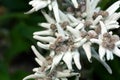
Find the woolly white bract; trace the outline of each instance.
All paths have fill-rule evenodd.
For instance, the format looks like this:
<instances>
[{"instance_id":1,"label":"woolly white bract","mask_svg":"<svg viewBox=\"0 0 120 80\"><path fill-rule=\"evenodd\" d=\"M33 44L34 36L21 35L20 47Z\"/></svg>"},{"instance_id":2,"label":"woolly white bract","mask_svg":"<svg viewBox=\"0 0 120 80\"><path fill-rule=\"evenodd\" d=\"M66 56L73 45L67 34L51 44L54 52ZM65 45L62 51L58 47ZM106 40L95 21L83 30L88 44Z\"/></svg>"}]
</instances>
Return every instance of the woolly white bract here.
<instances>
[{"instance_id":1,"label":"woolly white bract","mask_svg":"<svg viewBox=\"0 0 120 80\"><path fill-rule=\"evenodd\" d=\"M31 13L36 11L41 10L41 12L47 21L48 22L40 23L38 25L46 29L42 31L37 31L33 33L33 38L37 40L38 41L37 43L38 47L45 49L50 51L50 54L46 57L41 55L33 45L32 49L35 54L37 58L35 58L36 62L41 66L32 70L35 72L35 73L24 78L23 80L26 80L32 78L38 80L59 80L59 79L63 80L67 80L67 77L76 76L78 77L80 75L80 71L76 72L74 71L73 64L80 70L82 69L82 66L79 59L83 57L80 55L85 53L89 62L92 62L91 57L93 57L103 64L103 65L108 71L111 75L112 71L111 68L107 65L106 60L113 60L114 58L113 54L114 54L120 57L120 49L118 48L120 45L120 40L118 35L117 34L113 34L111 30L114 29L119 28L119 25L117 21L120 17L120 12L115 12L119 9L120 1L117 1L114 3L104 11L99 8L101 7L97 6L97 5L100 0L70 0L72 1L66 0L62 1L56 0L33 0L28 3L34 7L29 11L26 13ZM46 13L46 11L42 9L48 6L49 10L54 13ZM58 6L59 4L63 5L63 7L67 10L62 10L58 9L62 6ZM94 47L93 43L97 44L99 46L97 50ZM80 53L81 47L84 51L84 53Z\"/></svg>"}]
</instances>

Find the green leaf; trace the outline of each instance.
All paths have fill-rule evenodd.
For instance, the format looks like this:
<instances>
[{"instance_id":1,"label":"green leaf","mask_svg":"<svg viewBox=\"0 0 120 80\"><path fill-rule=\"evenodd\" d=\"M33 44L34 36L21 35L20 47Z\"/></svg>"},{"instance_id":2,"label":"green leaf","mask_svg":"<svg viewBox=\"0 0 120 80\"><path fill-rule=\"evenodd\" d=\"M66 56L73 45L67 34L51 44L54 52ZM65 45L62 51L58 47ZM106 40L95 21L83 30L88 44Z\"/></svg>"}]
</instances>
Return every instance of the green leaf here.
<instances>
[{"instance_id":1,"label":"green leaf","mask_svg":"<svg viewBox=\"0 0 120 80\"><path fill-rule=\"evenodd\" d=\"M11 80L21 80L26 76L30 74L30 73L23 70L17 70L15 73L11 74Z\"/></svg>"},{"instance_id":2,"label":"green leaf","mask_svg":"<svg viewBox=\"0 0 120 80\"><path fill-rule=\"evenodd\" d=\"M28 4L29 0L2 0L1 2L5 5L6 5L7 8L9 8L9 10L14 11L22 11L28 8Z\"/></svg>"},{"instance_id":3,"label":"green leaf","mask_svg":"<svg viewBox=\"0 0 120 80\"><path fill-rule=\"evenodd\" d=\"M0 61L0 80L10 80L10 76L9 75L7 66L5 62L1 60Z\"/></svg>"},{"instance_id":4,"label":"green leaf","mask_svg":"<svg viewBox=\"0 0 120 80\"><path fill-rule=\"evenodd\" d=\"M11 36L11 45L9 49L6 53L5 56L6 54L7 61L10 61L12 58L21 53L24 51L30 50L29 49L30 47L32 42L30 41L33 41L32 36L33 32L37 29L34 27L30 27L26 25L23 23L19 23L19 24L15 26L12 30L10 34Z\"/></svg>"}]
</instances>

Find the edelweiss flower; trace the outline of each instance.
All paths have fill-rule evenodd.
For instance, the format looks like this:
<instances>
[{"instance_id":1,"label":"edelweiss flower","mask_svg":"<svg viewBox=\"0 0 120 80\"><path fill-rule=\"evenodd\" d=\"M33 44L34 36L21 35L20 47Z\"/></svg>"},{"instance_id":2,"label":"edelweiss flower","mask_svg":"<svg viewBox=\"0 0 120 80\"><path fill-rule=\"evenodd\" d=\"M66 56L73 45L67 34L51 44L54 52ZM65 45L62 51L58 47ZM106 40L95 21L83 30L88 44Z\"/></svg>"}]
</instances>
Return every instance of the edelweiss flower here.
<instances>
[{"instance_id":1,"label":"edelweiss flower","mask_svg":"<svg viewBox=\"0 0 120 80\"><path fill-rule=\"evenodd\" d=\"M43 37L35 35L34 38L38 40L50 43L51 44L44 44L40 42L38 42L38 46L45 49L50 49L51 50L51 54L50 54L53 58L52 68L53 68L58 65L61 60L63 60L67 65L70 71L71 69L72 71L72 56L73 58L75 63L78 69L81 69L80 60L80 55L78 51L75 49L74 51L73 43L72 39L66 37L66 39L65 39L61 36L57 36L57 39L56 39L52 37Z\"/></svg>"},{"instance_id":2,"label":"edelweiss flower","mask_svg":"<svg viewBox=\"0 0 120 80\"><path fill-rule=\"evenodd\" d=\"M93 43L95 43L99 44L99 51L100 59L103 60L104 60L104 57L106 53L107 60L112 60L113 58L113 54L111 53L113 53L120 57L120 52L119 54L120 50L118 47L120 47L117 45L120 45L119 36L117 35L112 35L112 33L110 32L108 33L104 23L101 21L100 22L101 30L101 34L100 34L98 39L91 39L92 44Z\"/></svg>"},{"instance_id":3,"label":"edelweiss flower","mask_svg":"<svg viewBox=\"0 0 120 80\"><path fill-rule=\"evenodd\" d=\"M98 7L98 2L101 0L74 0L68 1L70 0L61 1L59 2L63 2L67 5L64 5L67 11L61 11L58 6L57 0L31 0L29 4L33 6L33 10L32 8L28 13L35 12L33 11L37 11L40 9L47 22L40 23L38 24L42 27L46 29L42 31L33 32L33 38L39 41L37 43L38 47L51 51L50 52L49 57L45 58L36 50L34 46L32 46L32 48L37 57L35 59L40 66L40 68L36 68L34 69L35 73L23 79L25 80L30 78L34 78L39 80L43 79L48 80L48 79L52 80L56 79L57 80L61 79L63 80L67 80L66 76L67 77L75 75L78 75L78 73L73 73L74 68L72 66L73 62L79 70L81 69L80 58L80 54L82 53L78 50L81 48L83 49L85 54L86 54L88 61L91 62L91 57L95 58L99 61L105 66L109 73L112 73L112 71L105 61L105 54L108 61L109 60L113 60L113 54L114 54L120 57L119 51L120 52L119 46L120 48L120 40L118 35L112 33L111 29L115 29L120 27L117 21L120 17L120 12L116 12L119 7L120 3L120 1L117 1L112 5L104 11L99 8L101 7ZM48 5L49 9L53 11L53 15L52 13L47 13L42 9ZM97 43L99 46L99 50L98 48L99 56L96 51L92 48L94 48L93 43ZM63 71L61 71L56 68L60 65L65 67L61 67ZM63 66L65 62L66 66ZM67 72L65 72L67 68L68 68ZM68 5L71 7L66 7ZM64 63L61 62L64 61Z\"/></svg>"},{"instance_id":4,"label":"edelweiss flower","mask_svg":"<svg viewBox=\"0 0 120 80\"><path fill-rule=\"evenodd\" d=\"M51 1L53 0L33 0L29 2L30 6L31 4L33 8L29 11L25 13L28 14L29 14L39 10L46 7L47 6L48 6L50 11L51 10L53 9L54 14L57 22L60 22L58 9L58 5L56 0Z\"/></svg>"},{"instance_id":5,"label":"edelweiss flower","mask_svg":"<svg viewBox=\"0 0 120 80\"><path fill-rule=\"evenodd\" d=\"M26 13L26 14L34 12L39 10L40 9L41 9L47 6L50 2L51 1L43 0L33 0L29 2L30 6L31 4L33 8L29 11Z\"/></svg>"},{"instance_id":6,"label":"edelweiss flower","mask_svg":"<svg viewBox=\"0 0 120 80\"><path fill-rule=\"evenodd\" d=\"M37 63L42 67L36 68L33 69L33 70L35 73L28 76L23 79L24 80L30 79L43 80L53 80L51 79L57 80L55 79L67 80L66 76L67 77L74 76L79 74L80 73L75 73L68 70L64 70L60 71L56 69L53 70L55 71L49 72L49 70L51 66L50 67L51 62L51 58L46 58L46 59L38 52L34 46L32 46L32 49L35 54L35 55L38 57L34 59L38 62Z\"/></svg>"}]
</instances>

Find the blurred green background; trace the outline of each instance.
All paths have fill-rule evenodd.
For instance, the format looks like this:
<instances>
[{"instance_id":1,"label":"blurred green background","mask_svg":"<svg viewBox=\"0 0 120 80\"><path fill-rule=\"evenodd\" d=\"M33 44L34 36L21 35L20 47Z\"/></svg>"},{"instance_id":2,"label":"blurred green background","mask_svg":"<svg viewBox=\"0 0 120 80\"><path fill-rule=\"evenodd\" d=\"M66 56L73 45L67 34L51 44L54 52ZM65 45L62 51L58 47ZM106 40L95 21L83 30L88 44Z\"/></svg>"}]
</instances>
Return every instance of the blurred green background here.
<instances>
[{"instance_id":1,"label":"blurred green background","mask_svg":"<svg viewBox=\"0 0 120 80\"><path fill-rule=\"evenodd\" d=\"M33 8L27 3L31 0L0 0L0 80L21 80L26 76L32 73L33 73L32 70L34 67L38 67L38 65L34 60L35 56L31 50L31 45L36 45L36 41L32 38L32 33L35 31L41 30L41 27L37 25L40 21L41 22L45 21L44 18L40 12L41 11L36 12L32 14L26 15L23 13ZM107 71L97 60L93 59L93 62L91 63L88 62L87 59L85 61L82 57L81 60L81 61L83 68L81 71L81 80L120 80L120 58L119 58L115 56L115 58L113 61L109 61L107 62L111 67L113 71L113 73L111 76ZM104 10L114 2L118 0L101 0L103 1L99 4L102 8ZM113 30L118 34L120 34L120 29L115 29L117 30Z\"/></svg>"}]
</instances>

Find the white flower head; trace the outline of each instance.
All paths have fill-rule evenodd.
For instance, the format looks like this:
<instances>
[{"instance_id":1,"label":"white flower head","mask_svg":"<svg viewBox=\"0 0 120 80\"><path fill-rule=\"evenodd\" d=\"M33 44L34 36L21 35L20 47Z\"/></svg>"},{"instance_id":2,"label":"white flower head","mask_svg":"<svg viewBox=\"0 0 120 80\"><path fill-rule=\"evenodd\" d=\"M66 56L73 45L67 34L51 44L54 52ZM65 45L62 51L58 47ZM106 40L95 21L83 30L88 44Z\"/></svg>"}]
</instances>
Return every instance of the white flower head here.
<instances>
[{"instance_id":1,"label":"white flower head","mask_svg":"<svg viewBox=\"0 0 120 80\"><path fill-rule=\"evenodd\" d=\"M117 1L111 6L104 11L99 7L98 6L98 2L101 0L70 0L72 1L67 0L63 1L59 1L60 3L56 0L33 0L28 3L34 7L29 11L26 13L31 13L38 10L42 9L42 10L41 11L47 22L39 23L38 25L44 28L46 30L38 31L33 33L33 38L37 40L37 44L39 48L45 49L50 51L49 55L47 55L47 57L42 56L33 45L32 48L33 51L37 57L38 58L35 58L36 62L40 65L40 67L33 70L35 73L23 79L24 80L31 78L37 79L39 80L43 79L48 80L48 79L53 80L59 80L59 79L63 80L67 80L66 76L67 77L78 75L78 73L77 72L73 72L74 70L73 63L79 70L83 69L79 59L83 58L81 54L85 54L89 62L92 62L91 56L95 58L99 61L105 66L109 73L112 73L112 71L108 65L106 64L105 60L113 60L114 58L113 54L114 54L120 57L120 48L119 50L120 44L120 40L118 35L117 34L113 34L112 29L115 29L120 27L118 21L117 21L120 17L120 12L116 12L119 7L120 3L120 1L119 0ZM98 55L94 50L93 52L94 45L91 44L96 43L100 47L96 50L98 50ZM66 12L65 9L61 10L59 4L61 4L61 3L65 3L61 5L65 8L66 8ZM48 13L44 10L43 10L43 8L48 7L51 12L48 11ZM62 66L60 72L60 70L56 68L60 66ZM71 7L65 7L69 5ZM85 51L80 51L82 49Z\"/></svg>"},{"instance_id":2,"label":"white flower head","mask_svg":"<svg viewBox=\"0 0 120 80\"><path fill-rule=\"evenodd\" d=\"M25 13L27 14L37 11L40 9L44 8L49 4L48 1L44 0L33 0L29 2L29 5L32 5L33 8L29 11Z\"/></svg>"},{"instance_id":3,"label":"white flower head","mask_svg":"<svg viewBox=\"0 0 120 80\"><path fill-rule=\"evenodd\" d=\"M119 56L119 53L116 51L119 51L118 46L115 46L119 44L119 36L117 35L112 35L112 32L107 32L107 30L103 22L100 22L101 28L101 34L100 34L98 39L91 39L92 42L95 43L99 44L99 52L100 58L101 60L105 60L104 56L105 56L106 53L107 60L113 60L113 53Z\"/></svg>"}]
</instances>

